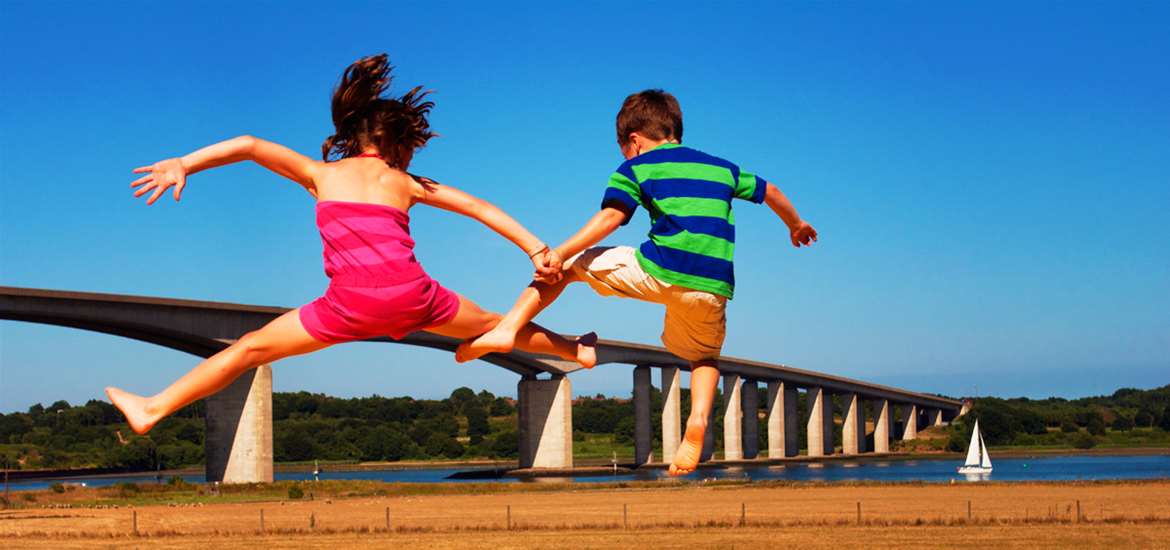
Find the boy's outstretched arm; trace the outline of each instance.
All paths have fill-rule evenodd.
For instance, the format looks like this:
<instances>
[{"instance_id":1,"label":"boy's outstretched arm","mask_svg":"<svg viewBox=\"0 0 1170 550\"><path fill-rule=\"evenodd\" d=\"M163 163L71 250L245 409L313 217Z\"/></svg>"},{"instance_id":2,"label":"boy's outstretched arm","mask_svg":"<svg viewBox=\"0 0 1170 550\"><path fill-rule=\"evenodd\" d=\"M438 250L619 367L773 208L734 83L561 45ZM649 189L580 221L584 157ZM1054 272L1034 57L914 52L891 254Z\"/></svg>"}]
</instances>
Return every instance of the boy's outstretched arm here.
<instances>
[{"instance_id":1,"label":"boy's outstretched arm","mask_svg":"<svg viewBox=\"0 0 1170 550\"><path fill-rule=\"evenodd\" d=\"M599 242L611 234L626 221L630 214L624 210L611 206L607 206L598 212L575 234L553 250L558 259L570 258Z\"/></svg>"},{"instance_id":2,"label":"boy's outstretched arm","mask_svg":"<svg viewBox=\"0 0 1170 550\"><path fill-rule=\"evenodd\" d=\"M550 254L549 247L508 214L489 202L450 186L438 183L428 178L413 176L419 183L419 189L416 193L416 201L475 219L516 245L532 260L538 274L545 276L558 272L560 268L560 261Z\"/></svg>"},{"instance_id":3,"label":"boy's outstretched arm","mask_svg":"<svg viewBox=\"0 0 1170 550\"><path fill-rule=\"evenodd\" d=\"M320 163L281 145L251 136L240 136L205 147L181 157L162 160L151 165L136 168L133 172L147 174L131 183L131 187L138 187L133 196L138 197L153 190L146 204L153 204L169 187L174 187L173 198L179 201L186 182L186 177L204 170L246 160L251 160L280 175L292 180L306 188L310 193L316 195L314 180Z\"/></svg>"},{"instance_id":4,"label":"boy's outstretched arm","mask_svg":"<svg viewBox=\"0 0 1170 550\"><path fill-rule=\"evenodd\" d=\"M570 258L600 241L613 232L628 218L629 213L607 205L590 219L579 231L550 253L558 269L543 275L539 268L533 283L522 291L515 305L493 329L478 337L463 342L456 350L456 361L465 362L478 358L488 353L506 353L512 350L520 330L531 322L539 312L553 302L573 279L563 277L560 271L561 257ZM590 333L577 338L579 356L588 359L577 361L587 368L592 368L596 361L595 347L596 333Z\"/></svg>"},{"instance_id":5,"label":"boy's outstretched arm","mask_svg":"<svg viewBox=\"0 0 1170 550\"><path fill-rule=\"evenodd\" d=\"M792 244L797 247L810 245L817 240L817 233L815 229L801 218L792 204L779 188L771 183L767 183L764 202L782 219L789 229Z\"/></svg>"}]
</instances>

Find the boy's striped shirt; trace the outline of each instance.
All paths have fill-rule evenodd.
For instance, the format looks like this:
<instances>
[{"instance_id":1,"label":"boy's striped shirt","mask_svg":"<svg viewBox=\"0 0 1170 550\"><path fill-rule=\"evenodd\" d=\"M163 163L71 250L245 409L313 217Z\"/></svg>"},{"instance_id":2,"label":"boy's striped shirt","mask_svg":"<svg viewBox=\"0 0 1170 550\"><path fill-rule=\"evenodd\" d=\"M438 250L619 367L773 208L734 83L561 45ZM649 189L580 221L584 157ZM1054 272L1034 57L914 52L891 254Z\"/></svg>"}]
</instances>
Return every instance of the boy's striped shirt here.
<instances>
[{"instance_id":1,"label":"boy's striped shirt","mask_svg":"<svg viewBox=\"0 0 1170 550\"><path fill-rule=\"evenodd\" d=\"M601 207L618 205L630 214L640 205L647 209L651 219L649 238L637 251L637 258L646 272L665 282L732 298L734 287L733 260L735 236L731 199L738 198L762 204L767 183L756 175L742 171L733 163L681 145L667 143L623 163L611 177Z\"/></svg>"}]
</instances>

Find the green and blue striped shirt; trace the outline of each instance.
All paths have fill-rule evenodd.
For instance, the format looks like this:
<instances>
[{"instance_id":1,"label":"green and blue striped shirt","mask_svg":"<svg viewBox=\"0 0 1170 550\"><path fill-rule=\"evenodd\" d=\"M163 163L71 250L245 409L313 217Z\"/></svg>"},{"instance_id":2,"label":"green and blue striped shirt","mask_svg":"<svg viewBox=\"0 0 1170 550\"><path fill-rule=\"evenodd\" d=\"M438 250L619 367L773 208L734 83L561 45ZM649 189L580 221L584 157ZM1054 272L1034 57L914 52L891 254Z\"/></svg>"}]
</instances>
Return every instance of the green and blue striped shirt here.
<instances>
[{"instance_id":1,"label":"green and blue striped shirt","mask_svg":"<svg viewBox=\"0 0 1170 550\"><path fill-rule=\"evenodd\" d=\"M652 221L648 239L637 250L638 261L646 272L664 282L728 297L733 297L734 285L733 260L735 236L731 199L738 198L761 204L764 200L766 182L756 175L742 171L734 163L681 145L667 143L623 163L611 177L601 207L618 206L630 214L641 204L648 212Z\"/></svg>"}]
</instances>

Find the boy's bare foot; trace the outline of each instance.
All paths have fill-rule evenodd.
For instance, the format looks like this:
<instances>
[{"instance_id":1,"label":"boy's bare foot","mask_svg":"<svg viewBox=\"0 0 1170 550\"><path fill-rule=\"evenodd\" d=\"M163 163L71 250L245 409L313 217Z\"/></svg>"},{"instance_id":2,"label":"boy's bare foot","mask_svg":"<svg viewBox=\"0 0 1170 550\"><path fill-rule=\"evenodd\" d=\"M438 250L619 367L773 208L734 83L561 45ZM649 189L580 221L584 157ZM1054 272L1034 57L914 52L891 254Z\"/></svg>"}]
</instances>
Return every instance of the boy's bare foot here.
<instances>
[{"instance_id":1,"label":"boy's bare foot","mask_svg":"<svg viewBox=\"0 0 1170 550\"><path fill-rule=\"evenodd\" d=\"M146 434L155 424L157 420L147 413L146 407L148 399L113 387L106 387L105 392L111 401L124 415L133 431L140 435Z\"/></svg>"},{"instance_id":2,"label":"boy's bare foot","mask_svg":"<svg viewBox=\"0 0 1170 550\"><path fill-rule=\"evenodd\" d=\"M455 353L456 361L460 363L471 361L490 353L507 353L513 350L515 338L515 331L502 330L498 324L496 327L484 334L472 339L467 340L459 345Z\"/></svg>"},{"instance_id":3,"label":"boy's bare foot","mask_svg":"<svg viewBox=\"0 0 1170 550\"><path fill-rule=\"evenodd\" d=\"M697 467L702 450L705 427L692 426L688 425L685 435L668 469L669 476L681 476L691 473Z\"/></svg>"},{"instance_id":4,"label":"boy's bare foot","mask_svg":"<svg viewBox=\"0 0 1170 550\"><path fill-rule=\"evenodd\" d=\"M590 369L595 366L597 361L596 350L597 335L594 331L581 336L577 340L577 355L575 359L583 368Z\"/></svg>"}]
</instances>

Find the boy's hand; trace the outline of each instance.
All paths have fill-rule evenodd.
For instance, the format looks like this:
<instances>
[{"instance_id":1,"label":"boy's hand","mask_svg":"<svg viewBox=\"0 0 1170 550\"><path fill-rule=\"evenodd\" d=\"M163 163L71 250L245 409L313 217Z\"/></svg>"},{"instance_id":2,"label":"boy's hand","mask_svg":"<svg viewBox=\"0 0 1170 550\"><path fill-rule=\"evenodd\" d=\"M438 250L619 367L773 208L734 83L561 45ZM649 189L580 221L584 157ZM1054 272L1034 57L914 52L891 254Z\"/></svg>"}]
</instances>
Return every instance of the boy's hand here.
<instances>
[{"instance_id":1,"label":"boy's hand","mask_svg":"<svg viewBox=\"0 0 1170 550\"><path fill-rule=\"evenodd\" d=\"M551 248L538 254L533 257L533 262L536 269L533 276L534 281L542 282L552 284L557 282L561 279L562 275L563 260L556 251Z\"/></svg>"},{"instance_id":2,"label":"boy's hand","mask_svg":"<svg viewBox=\"0 0 1170 550\"><path fill-rule=\"evenodd\" d=\"M802 220L795 227L790 229L791 242L795 247L808 246L817 241L817 231L810 225Z\"/></svg>"},{"instance_id":3,"label":"boy's hand","mask_svg":"<svg viewBox=\"0 0 1170 550\"><path fill-rule=\"evenodd\" d=\"M147 201L148 206L152 204L170 187L174 187L173 195L175 200L179 201L184 188L187 174L187 169L179 158L172 158L157 162L149 166L140 167L133 170L135 174L144 173L148 174L131 183L131 188L141 186L134 193L134 197L139 197L152 190L154 191Z\"/></svg>"}]
</instances>

